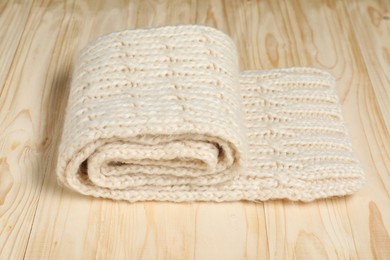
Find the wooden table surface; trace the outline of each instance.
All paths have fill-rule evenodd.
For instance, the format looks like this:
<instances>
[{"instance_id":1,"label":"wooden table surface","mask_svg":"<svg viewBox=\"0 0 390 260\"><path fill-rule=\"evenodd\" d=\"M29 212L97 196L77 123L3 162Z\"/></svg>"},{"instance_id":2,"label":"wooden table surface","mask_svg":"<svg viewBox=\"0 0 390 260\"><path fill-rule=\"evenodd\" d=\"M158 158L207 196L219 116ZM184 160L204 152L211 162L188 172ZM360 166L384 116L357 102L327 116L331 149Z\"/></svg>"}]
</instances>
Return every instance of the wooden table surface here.
<instances>
[{"instance_id":1,"label":"wooden table surface","mask_svg":"<svg viewBox=\"0 0 390 260\"><path fill-rule=\"evenodd\" d=\"M1 1L0 6L0 259L263 259L267 258L280 259L390 259L390 0L314 1L295 0L265 1L206 1L184 0L177 1L69 0ZM287 201L216 203L186 203L180 204L153 202L132 204L83 196L58 187L54 171L58 146L69 87L69 79L78 51L94 38L106 33L124 29L190 23L206 24L223 30L233 38L239 49L241 69L265 69L289 66L316 66L330 71L337 79L338 91L357 156L361 159L367 175L367 183L361 191L349 197L322 200L307 204Z\"/></svg>"}]
</instances>

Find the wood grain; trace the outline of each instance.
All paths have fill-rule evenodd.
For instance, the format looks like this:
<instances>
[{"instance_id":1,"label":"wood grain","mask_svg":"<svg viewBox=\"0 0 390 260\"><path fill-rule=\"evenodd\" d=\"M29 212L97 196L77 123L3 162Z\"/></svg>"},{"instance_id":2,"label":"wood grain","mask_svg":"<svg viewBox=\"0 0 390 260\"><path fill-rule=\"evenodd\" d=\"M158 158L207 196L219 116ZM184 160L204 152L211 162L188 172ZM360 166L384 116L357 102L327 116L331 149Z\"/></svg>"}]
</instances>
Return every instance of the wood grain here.
<instances>
[{"instance_id":1,"label":"wood grain","mask_svg":"<svg viewBox=\"0 0 390 260\"><path fill-rule=\"evenodd\" d=\"M299 0L285 1L215 1L176 0L142 1L105 0L91 1L53 1L0 1L0 259L264 259L373 259L390 259L390 94L389 90L390 78L390 33L389 2L384 0L316 1ZM217 203L129 203L98 199L82 196L57 186L54 170L58 145L69 87L69 81L75 58L80 49L97 36L122 29L190 23L206 24L225 31L233 38L239 48L241 69L264 69L288 66L317 66L328 70L337 77L338 91L355 150L367 173L367 184L361 191L350 197L328 199L305 204L286 201Z\"/></svg>"}]
</instances>

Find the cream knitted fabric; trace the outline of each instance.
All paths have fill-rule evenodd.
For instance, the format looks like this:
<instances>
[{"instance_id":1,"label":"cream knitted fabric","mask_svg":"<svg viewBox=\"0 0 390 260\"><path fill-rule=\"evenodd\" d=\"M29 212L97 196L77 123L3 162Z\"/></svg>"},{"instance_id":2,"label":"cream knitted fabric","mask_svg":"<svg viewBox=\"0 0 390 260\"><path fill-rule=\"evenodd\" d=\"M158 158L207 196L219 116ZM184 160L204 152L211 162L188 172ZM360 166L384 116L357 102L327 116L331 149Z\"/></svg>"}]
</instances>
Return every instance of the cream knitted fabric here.
<instances>
[{"instance_id":1,"label":"cream knitted fabric","mask_svg":"<svg viewBox=\"0 0 390 260\"><path fill-rule=\"evenodd\" d=\"M101 37L83 51L76 67L71 88L62 141L60 146L57 173L60 183L83 194L132 201L158 200L163 201L205 201L262 200L282 198L306 201L329 196L339 196L352 193L361 187L364 177L361 167L352 153L351 143L347 135L335 89L334 79L326 72L312 68L294 68L263 71L239 72L236 49L231 39L220 31L205 26L172 26L152 29L122 31Z\"/></svg>"}]
</instances>

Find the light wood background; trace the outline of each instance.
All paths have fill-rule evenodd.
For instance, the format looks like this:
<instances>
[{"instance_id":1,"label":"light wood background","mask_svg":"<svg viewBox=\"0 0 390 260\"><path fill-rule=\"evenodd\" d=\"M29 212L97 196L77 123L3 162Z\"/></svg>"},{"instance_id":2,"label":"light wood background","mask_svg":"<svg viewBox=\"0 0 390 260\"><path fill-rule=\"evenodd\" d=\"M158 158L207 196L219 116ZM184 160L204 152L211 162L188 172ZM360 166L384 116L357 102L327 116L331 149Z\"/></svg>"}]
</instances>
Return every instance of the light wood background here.
<instances>
[{"instance_id":1,"label":"light wood background","mask_svg":"<svg viewBox=\"0 0 390 260\"><path fill-rule=\"evenodd\" d=\"M390 259L390 1L359 0L341 1L334 0L320 1L289 0L271 1L206 1L185 0L179 1L67 0L6 1L0 0L0 259L7 259L275 259ZM63 189L57 185L54 171L57 149L69 87L69 78L77 52L91 40L102 34L123 29L190 23L206 24L223 30L235 40L241 57L240 64L242 69L264 69L287 66L310 65L330 70L337 78L338 90L357 155L361 160L367 174L367 183L361 191L350 197L323 200L308 204L284 201L273 201L262 203L139 203L134 204L85 197Z\"/></svg>"}]
</instances>

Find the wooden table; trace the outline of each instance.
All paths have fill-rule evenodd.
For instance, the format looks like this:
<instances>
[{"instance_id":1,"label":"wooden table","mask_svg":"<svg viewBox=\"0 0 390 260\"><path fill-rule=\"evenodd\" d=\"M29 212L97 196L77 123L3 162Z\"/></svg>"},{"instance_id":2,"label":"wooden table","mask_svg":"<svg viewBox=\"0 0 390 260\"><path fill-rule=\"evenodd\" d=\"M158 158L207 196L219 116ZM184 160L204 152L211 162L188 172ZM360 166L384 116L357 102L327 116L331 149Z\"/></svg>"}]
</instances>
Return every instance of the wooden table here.
<instances>
[{"instance_id":1,"label":"wooden table","mask_svg":"<svg viewBox=\"0 0 390 260\"><path fill-rule=\"evenodd\" d=\"M137 1L127 2L122 0L16 1L1 0L0 5L0 259L263 259L267 258L282 259L337 259L390 259L390 1L352 1L287 1L197 1L193 0L171 1ZM124 29L189 23L206 24L220 29L231 35L239 48L241 69L264 69L289 66L315 66L329 70L337 77L338 91L357 156L361 159L367 174L367 183L361 191L350 197L322 200L307 204L287 201L271 201L263 203L236 202L232 203L127 203L86 197L61 188L57 185L54 169L69 87L70 74L79 50L97 36L110 32Z\"/></svg>"}]
</instances>

